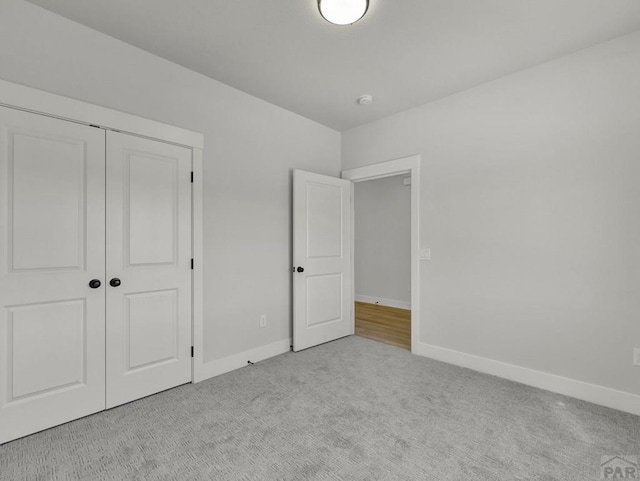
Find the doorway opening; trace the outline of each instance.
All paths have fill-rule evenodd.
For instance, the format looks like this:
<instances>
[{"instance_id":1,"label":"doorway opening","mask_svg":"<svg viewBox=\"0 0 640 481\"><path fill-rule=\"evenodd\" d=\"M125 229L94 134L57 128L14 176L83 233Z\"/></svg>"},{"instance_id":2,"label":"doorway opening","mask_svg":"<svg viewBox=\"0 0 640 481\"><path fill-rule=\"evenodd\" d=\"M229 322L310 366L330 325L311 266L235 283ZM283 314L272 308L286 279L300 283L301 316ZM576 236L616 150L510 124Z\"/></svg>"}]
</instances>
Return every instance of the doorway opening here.
<instances>
[{"instance_id":1,"label":"doorway opening","mask_svg":"<svg viewBox=\"0 0 640 481\"><path fill-rule=\"evenodd\" d=\"M361 270L356 267L357 260L353 264L354 268L353 277L355 279L353 297L355 301L353 309L354 328L352 332L358 334L368 330L372 337L385 332L390 344L396 341L408 332L410 340L409 347L404 340L402 347L409 348L415 354L419 343L420 295L419 263L420 239L419 213L420 197L420 156L412 156L348 170L342 172L342 178L355 182L353 200L361 189L359 184L374 180L383 180L389 178L389 182L399 181L405 192L410 191L409 214L409 249L407 255L409 259L410 284L409 289L410 294L409 303L393 303L394 299L385 298L380 294L369 296L363 292L357 292L363 279ZM356 225L356 235L352 236L352 252L358 258L361 253L356 244L358 233L358 213L355 200L352 204L352 212ZM398 269L396 275L402 276L402 269ZM400 293L403 285L398 283L399 291ZM407 327L407 316L411 320ZM360 276L360 284L355 276ZM371 323L378 323L374 327Z\"/></svg>"},{"instance_id":2,"label":"doorway opening","mask_svg":"<svg viewBox=\"0 0 640 481\"><path fill-rule=\"evenodd\" d=\"M354 265L355 301L355 334L367 338L409 350L411 346L411 176L404 174L358 182L354 186Z\"/></svg>"}]
</instances>

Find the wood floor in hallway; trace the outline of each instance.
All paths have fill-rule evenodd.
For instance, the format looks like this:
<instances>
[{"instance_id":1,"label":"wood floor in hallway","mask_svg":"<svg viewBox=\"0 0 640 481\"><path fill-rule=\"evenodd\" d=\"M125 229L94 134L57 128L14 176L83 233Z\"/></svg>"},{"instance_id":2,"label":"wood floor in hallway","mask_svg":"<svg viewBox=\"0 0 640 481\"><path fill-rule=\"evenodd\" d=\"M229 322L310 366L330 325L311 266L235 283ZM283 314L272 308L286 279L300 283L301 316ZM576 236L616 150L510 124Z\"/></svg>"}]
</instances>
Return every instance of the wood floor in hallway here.
<instances>
[{"instance_id":1,"label":"wood floor in hallway","mask_svg":"<svg viewBox=\"0 0 640 481\"><path fill-rule=\"evenodd\" d=\"M402 309L374 304L359 302L355 302L355 334L370 339L406 349L411 350L411 311Z\"/></svg>"}]
</instances>

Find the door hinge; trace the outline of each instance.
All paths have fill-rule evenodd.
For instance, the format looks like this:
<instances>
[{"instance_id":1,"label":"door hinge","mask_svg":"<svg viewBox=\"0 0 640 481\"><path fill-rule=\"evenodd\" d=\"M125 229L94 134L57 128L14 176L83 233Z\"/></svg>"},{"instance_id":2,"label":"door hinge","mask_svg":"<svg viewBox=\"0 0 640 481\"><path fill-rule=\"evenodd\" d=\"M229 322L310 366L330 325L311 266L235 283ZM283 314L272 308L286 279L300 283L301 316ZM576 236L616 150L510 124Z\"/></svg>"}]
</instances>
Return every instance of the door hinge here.
<instances>
[{"instance_id":1,"label":"door hinge","mask_svg":"<svg viewBox=\"0 0 640 481\"><path fill-rule=\"evenodd\" d=\"M194 173L192 170L191 175L190 179L191 177L191 183L195 182L194 181Z\"/></svg>"},{"instance_id":2,"label":"door hinge","mask_svg":"<svg viewBox=\"0 0 640 481\"><path fill-rule=\"evenodd\" d=\"M194 260L192 257L191 262L191 268L193 271L194 267Z\"/></svg>"},{"instance_id":3,"label":"door hinge","mask_svg":"<svg viewBox=\"0 0 640 481\"><path fill-rule=\"evenodd\" d=\"M194 355L194 346L191 346L191 356L193 359Z\"/></svg>"}]
</instances>

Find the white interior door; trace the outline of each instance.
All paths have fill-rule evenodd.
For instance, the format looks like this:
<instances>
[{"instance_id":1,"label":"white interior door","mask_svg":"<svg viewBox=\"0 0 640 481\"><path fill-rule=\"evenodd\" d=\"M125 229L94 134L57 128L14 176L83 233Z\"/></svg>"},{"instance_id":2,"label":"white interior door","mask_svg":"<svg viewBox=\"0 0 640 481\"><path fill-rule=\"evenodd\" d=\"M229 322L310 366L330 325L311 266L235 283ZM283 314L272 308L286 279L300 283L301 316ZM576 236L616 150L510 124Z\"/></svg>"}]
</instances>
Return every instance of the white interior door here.
<instances>
[{"instance_id":1,"label":"white interior door","mask_svg":"<svg viewBox=\"0 0 640 481\"><path fill-rule=\"evenodd\" d=\"M105 307L104 262L105 209L104 200L104 130L0 106L0 443L105 409ZM99 288L88 287L92 278L101 282Z\"/></svg>"},{"instance_id":2,"label":"white interior door","mask_svg":"<svg viewBox=\"0 0 640 481\"><path fill-rule=\"evenodd\" d=\"M293 319L293 350L297 351L352 334L354 330L351 248L352 228L352 212L351 207L352 185L350 181L302 171L295 169L293 195L293 248L294 252L293 287L294 308Z\"/></svg>"},{"instance_id":3,"label":"white interior door","mask_svg":"<svg viewBox=\"0 0 640 481\"><path fill-rule=\"evenodd\" d=\"M107 408L111 407L191 381L191 251L191 149L109 131L107 137L107 372Z\"/></svg>"}]
</instances>

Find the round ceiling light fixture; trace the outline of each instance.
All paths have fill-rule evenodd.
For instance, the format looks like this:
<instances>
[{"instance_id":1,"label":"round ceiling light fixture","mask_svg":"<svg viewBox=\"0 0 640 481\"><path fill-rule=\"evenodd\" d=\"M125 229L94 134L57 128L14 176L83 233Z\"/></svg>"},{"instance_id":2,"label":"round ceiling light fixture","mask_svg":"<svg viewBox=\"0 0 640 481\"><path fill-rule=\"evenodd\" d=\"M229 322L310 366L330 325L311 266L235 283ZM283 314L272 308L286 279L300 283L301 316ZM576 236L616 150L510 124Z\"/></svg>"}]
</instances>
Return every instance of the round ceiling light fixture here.
<instances>
[{"instance_id":1,"label":"round ceiling light fixture","mask_svg":"<svg viewBox=\"0 0 640 481\"><path fill-rule=\"evenodd\" d=\"M329 22L338 25L346 25L353 24L364 16L368 9L369 5L369 0L318 0L318 7L321 15Z\"/></svg>"}]
</instances>

